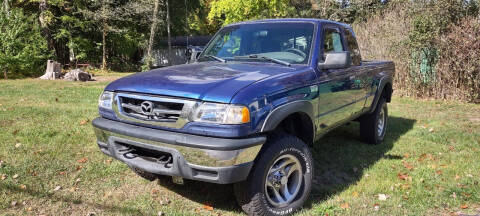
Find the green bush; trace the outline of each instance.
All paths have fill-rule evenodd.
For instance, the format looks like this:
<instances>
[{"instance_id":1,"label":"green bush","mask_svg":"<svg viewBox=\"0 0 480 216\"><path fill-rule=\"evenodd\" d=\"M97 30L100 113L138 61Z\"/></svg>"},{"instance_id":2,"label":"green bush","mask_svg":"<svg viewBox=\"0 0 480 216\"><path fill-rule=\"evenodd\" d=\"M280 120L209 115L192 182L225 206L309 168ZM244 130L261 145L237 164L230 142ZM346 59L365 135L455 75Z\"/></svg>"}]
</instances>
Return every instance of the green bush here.
<instances>
[{"instance_id":1,"label":"green bush","mask_svg":"<svg viewBox=\"0 0 480 216\"><path fill-rule=\"evenodd\" d=\"M45 40L41 35L39 26L34 17L24 15L23 11L19 9L13 9L9 11L2 9L0 12L0 69L2 73L12 78L27 77L38 76L42 74L45 69L46 61L50 55L47 49L47 45Z\"/></svg>"}]
</instances>

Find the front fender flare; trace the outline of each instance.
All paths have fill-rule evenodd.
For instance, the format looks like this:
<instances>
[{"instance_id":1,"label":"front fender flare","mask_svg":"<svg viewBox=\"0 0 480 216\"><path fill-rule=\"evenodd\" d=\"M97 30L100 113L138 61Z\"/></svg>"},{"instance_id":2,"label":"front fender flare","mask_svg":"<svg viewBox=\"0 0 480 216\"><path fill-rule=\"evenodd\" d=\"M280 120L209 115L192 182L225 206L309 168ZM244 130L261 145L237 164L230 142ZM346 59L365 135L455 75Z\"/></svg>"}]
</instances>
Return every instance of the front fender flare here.
<instances>
[{"instance_id":1,"label":"front fender flare","mask_svg":"<svg viewBox=\"0 0 480 216\"><path fill-rule=\"evenodd\" d=\"M315 127L314 118L314 109L313 104L309 101L303 100L301 101L296 101L285 104L278 107L271 111L265 120L261 129L261 132L266 132L275 130L280 123L286 118L292 114L300 112L307 114Z\"/></svg>"}]
</instances>

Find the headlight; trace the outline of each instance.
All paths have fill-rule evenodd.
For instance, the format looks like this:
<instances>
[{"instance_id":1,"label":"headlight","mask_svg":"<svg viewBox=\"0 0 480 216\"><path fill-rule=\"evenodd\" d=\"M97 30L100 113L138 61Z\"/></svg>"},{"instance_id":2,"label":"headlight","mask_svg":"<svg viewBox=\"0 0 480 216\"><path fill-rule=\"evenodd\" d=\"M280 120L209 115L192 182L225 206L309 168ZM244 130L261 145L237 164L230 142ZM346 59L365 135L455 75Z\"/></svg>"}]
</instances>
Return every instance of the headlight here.
<instances>
[{"instance_id":1,"label":"headlight","mask_svg":"<svg viewBox=\"0 0 480 216\"><path fill-rule=\"evenodd\" d=\"M250 116L248 108L244 106L233 105L227 104L207 103L203 103L195 109L192 115L192 121L203 122L215 123L226 124L241 124L250 122Z\"/></svg>"},{"instance_id":2,"label":"headlight","mask_svg":"<svg viewBox=\"0 0 480 216\"><path fill-rule=\"evenodd\" d=\"M99 107L100 107L107 109L112 109L113 93L114 92L105 91L100 95L99 100Z\"/></svg>"}]
</instances>

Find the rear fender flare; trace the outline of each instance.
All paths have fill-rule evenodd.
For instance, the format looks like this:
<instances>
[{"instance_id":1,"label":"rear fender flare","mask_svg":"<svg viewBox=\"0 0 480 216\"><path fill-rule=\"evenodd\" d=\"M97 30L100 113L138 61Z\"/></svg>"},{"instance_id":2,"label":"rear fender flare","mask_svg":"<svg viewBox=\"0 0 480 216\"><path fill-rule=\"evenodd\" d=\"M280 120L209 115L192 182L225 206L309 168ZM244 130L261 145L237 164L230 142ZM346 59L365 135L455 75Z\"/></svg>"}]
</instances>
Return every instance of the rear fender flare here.
<instances>
[{"instance_id":1,"label":"rear fender flare","mask_svg":"<svg viewBox=\"0 0 480 216\"><path fill-rule=\"evenodd\" d=\"M375 96L373 102L370 107L369 112L370 113L372 113L377 105L380 98L385 90L385 86L388 84L392 85L393 79L391 76L384 76L386 77L382 77L378 85ZM388 93L391 94L392 92Z\"/></svg>"}]
</instances>

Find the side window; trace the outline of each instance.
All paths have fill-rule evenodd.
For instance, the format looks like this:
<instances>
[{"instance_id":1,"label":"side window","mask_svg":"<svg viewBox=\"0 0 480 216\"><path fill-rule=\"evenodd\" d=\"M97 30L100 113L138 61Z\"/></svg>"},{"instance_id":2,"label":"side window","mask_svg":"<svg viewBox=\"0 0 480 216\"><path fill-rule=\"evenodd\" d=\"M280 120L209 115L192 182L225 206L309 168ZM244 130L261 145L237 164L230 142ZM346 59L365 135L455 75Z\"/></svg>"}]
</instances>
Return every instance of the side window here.
<instances>
[{"instance_id":1,"label":"side window","mask_svg":"<svg viewBox=\"0 0 480 216\"><path fill-rule=\"evenodd\" d=\"M359 47L353 33L351 29L349 29L345 28L346 41L347 41L349 49L351 53L352 63L352 65L361 65L361 55Z\"/></svg>"},{"instance_id":2,"label":"side window","mask_svg":"<svg viewBox=\"0 0 480 216\"><path fill-rule=\"evenodd\" d=\"M324 32L324 54L331 52L341 52L345 50L342 43L341 35L339 31L335 29L330 29L326 28Z\"/></svg>"}]
</instances>

